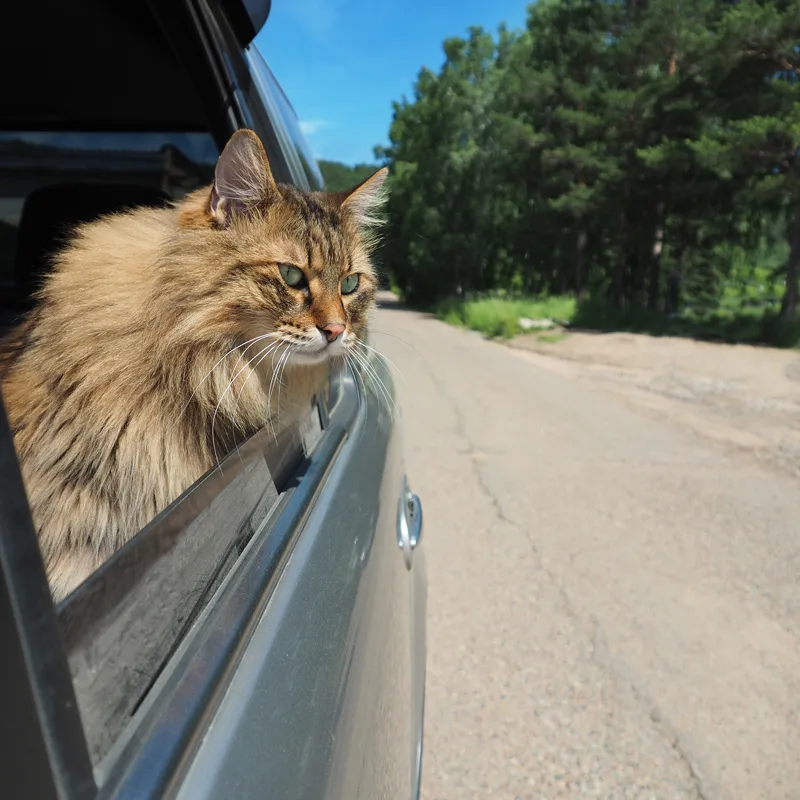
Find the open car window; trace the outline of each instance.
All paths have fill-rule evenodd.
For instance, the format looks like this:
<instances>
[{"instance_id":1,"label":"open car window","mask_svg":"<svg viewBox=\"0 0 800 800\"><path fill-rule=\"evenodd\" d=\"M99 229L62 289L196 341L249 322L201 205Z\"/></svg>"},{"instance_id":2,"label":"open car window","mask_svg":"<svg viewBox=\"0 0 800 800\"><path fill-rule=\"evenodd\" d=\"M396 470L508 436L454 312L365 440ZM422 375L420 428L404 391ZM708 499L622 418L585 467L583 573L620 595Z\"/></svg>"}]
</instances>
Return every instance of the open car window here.
<instances>
[{"instance_id":1,"label":"open car window","mask_svg":"<svg viewBox=\"0 0 800 800\"><path fill-rule=\"evenodd\" d=\"M37 30L37 50L48 54L43 70L18 75L0 114L0 335L30 309L52 255L72 227L107 213L141 205L164 205L211 181L218 153L235 126L227 99L211 81L200 81L187 64L198 57L199 45L179 57L144 2L113 6L89 0L85 25L68 24L69 15L77 13L63 4L46 3L47 9L25 7L20 30ZM243 443L172 503L57 608L57 621L66 651L91 763L98 776L114 762L133 720L143 713L149 693L255 536L265 537L329 440L329 408L337 405L336 383L326 396L311 404L301 422L277 438L265 430ZM274 142L282 121L276 117L273 129L261 133L276 174L294 176L302 186L311 182ZM8 48L2 59L11 62L30 45L23 36ZM35 14L51 14L46 29L35 25ZM276 537L275 553L282 553L288 535ZM77 87L76 74L93 75L92 80ZM53 65L70 62L69 78ZM59 18L70 36L59 36ZM176 26L187 35L190 25Z\"/></svg>"}]
</instances>

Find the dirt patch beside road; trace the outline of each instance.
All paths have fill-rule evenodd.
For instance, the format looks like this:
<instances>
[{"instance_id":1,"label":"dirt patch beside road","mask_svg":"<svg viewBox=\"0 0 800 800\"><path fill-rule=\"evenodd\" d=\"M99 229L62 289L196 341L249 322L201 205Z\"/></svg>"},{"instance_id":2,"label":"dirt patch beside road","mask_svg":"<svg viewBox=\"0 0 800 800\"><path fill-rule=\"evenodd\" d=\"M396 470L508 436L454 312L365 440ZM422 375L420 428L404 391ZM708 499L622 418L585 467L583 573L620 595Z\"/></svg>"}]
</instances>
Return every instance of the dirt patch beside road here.
<instances>
[{"instance_id":1,"label":"dirt patch beside road","mask_svg":"<svg viewBox=\"0 0 800 800\"><path fill-rule=\"evenodd\" d=\"M800 476L800 352L761 347L717 344L670 337L659 338L625 333L609 334L571 333L562 341L552 342L536 334L517 336L508 345L545 368L586 380L624 397L631 404L710 438L750 452L795 476Z\"/></svg>"}]
</instances>

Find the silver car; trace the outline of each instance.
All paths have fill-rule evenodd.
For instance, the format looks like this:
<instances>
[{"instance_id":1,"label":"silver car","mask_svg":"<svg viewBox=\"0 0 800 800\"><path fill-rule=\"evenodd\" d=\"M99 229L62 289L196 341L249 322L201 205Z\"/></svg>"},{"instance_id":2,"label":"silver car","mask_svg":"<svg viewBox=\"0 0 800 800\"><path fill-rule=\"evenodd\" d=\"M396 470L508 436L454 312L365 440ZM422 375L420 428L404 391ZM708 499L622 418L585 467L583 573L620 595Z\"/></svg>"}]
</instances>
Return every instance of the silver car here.
<instances>
[{"instance_id":1,"label":"silver car","mask_svg":"<svg viewBox=\"0 0 800 800\"><path fill-rule=\"evenodd\" d=\"M338 372L302 423L277 440L266 429L244 443L163 512L57 608L50 597L4 411L0 412L0 793L5 798L47 799L176 797L191 800L414 798L419 796L424 701L426 584L420 503L407 484L390 376L377 359L371 365L388 388L389 398L364 373ZM125 206L164 203L209 182L220 147L237 127L252 127L264 140L276 179L306 188L322 188L322 179L288 101L252 40L268 16L269 0L190 0L168 3L49 0L16 5L3 30L3 101L0 105L0 331L24 313L64 227Z\"/></svg>"}]
</instances>

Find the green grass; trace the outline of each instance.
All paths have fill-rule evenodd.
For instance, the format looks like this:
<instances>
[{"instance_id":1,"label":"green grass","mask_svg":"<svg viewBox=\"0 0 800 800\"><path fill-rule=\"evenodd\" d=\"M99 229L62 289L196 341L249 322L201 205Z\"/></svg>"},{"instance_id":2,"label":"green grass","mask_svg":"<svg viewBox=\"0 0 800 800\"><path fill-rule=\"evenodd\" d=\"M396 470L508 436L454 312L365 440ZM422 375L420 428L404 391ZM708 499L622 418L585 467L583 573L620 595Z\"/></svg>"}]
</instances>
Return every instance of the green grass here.
<instances>
[{"instance_id":1,"label":"green grass","mask_svg":"<svg viewBox=\"0 0 800 800\"><path fill-rule=\"evenodd\" d=\"M762 343L780 347L800 347L800 321L787 322L776 317L776 304L755 302L750 298L736 298L727 294L713 309L689 309L671 318L663 313L643 309L621 310L597 302L588 302L577 307L574 298L562 296L543 298L514 298L492 297L459 302L452 300L440 304L436 310L438 317L446 322L478 331L489 337L510 338L524 332L519 325L519 318L543 319L549 318L572 329L608 332L630 332L658 336L675 336L733 343ZM529 334L538 336L538 342L553 343L563 340L566 335L560 332L545 333L531 330Z\"/></svg>"},{"instance_id":2,"label":"green grass","mask_svg":"<svg viewBox=\"0 0 800 800\"><path fill-rule=\"evenodd\" d=\"M643 309L619 309L595 300L584 303L578 308L572 296L518 297L502 289L480 296L459 300L451 299L441 303L434 309L440 318L452 324L470 328L492 337L510 338L524 332L519 324L519 318L541 319L549 318L570 328L605 332L624 331L659 336L667 335L735 343L762 343L780 347L800 347L800 320L786 321L777 316L784 291L785 265L789 255L789 242L764 239L756 247L746 250L739 245L728 244L717 247L718 275L711 287L688 282L682 287L684 307L680 314L669 316L662 312ZM543 342L559 341L562 334L533 328L527 332Z\"/></svg>"},{"instance_id":3,"label":"green grass","mask_svg":"<svg viewBox=\"0 0 800 800\"><path fill-rule=\"evenodd\" d=\"M438 317L448 323L465 327L481 332L490 337L511 338L522 331L519 324L519 318L542 319L547 318L559 322L565 322L571 319L575 312L575 299L570 297L553 296L546 298L509 298L493 297L469 300L460 302L452 300L441 303L436 311Z\"/></svg>"}]
</instances>

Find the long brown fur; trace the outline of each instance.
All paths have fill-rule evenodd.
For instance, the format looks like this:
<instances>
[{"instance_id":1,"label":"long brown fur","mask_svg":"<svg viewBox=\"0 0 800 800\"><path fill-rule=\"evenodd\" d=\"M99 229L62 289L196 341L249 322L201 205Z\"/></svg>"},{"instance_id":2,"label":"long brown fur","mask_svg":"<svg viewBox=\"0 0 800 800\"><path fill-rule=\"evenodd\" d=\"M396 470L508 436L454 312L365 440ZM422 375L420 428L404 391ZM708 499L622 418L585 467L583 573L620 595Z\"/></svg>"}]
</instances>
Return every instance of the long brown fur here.
<instances>
[{"instance_id":1,"label":"long brown fur","mask_svg":"<svg viewBox=\"0 0 800 800\"><path fill-rule=\"evenodd\" d=\"M214 186L198 191L170 209L141 209L109 216L78 228L69 245L58 254L34 312L0 349L1 386L53 595L62 599L136 532L211 467L239 438L270 424L277 430L305 411L327 378L330 359L316 355L294 364L295 355L321 343L319 329L330 323L345 324L345 351L364 335L377 284L370 260L369 221L384 176L380 174L346 195L308 193L274 183L261 145L254 133L238 132L221 157ZM290 288L280 275L279 264L299 266L308 278L306 288ZM361 274L358 291L346 296L340 290L340 280L352 272Z\"/></svg>"}]
</instances>

